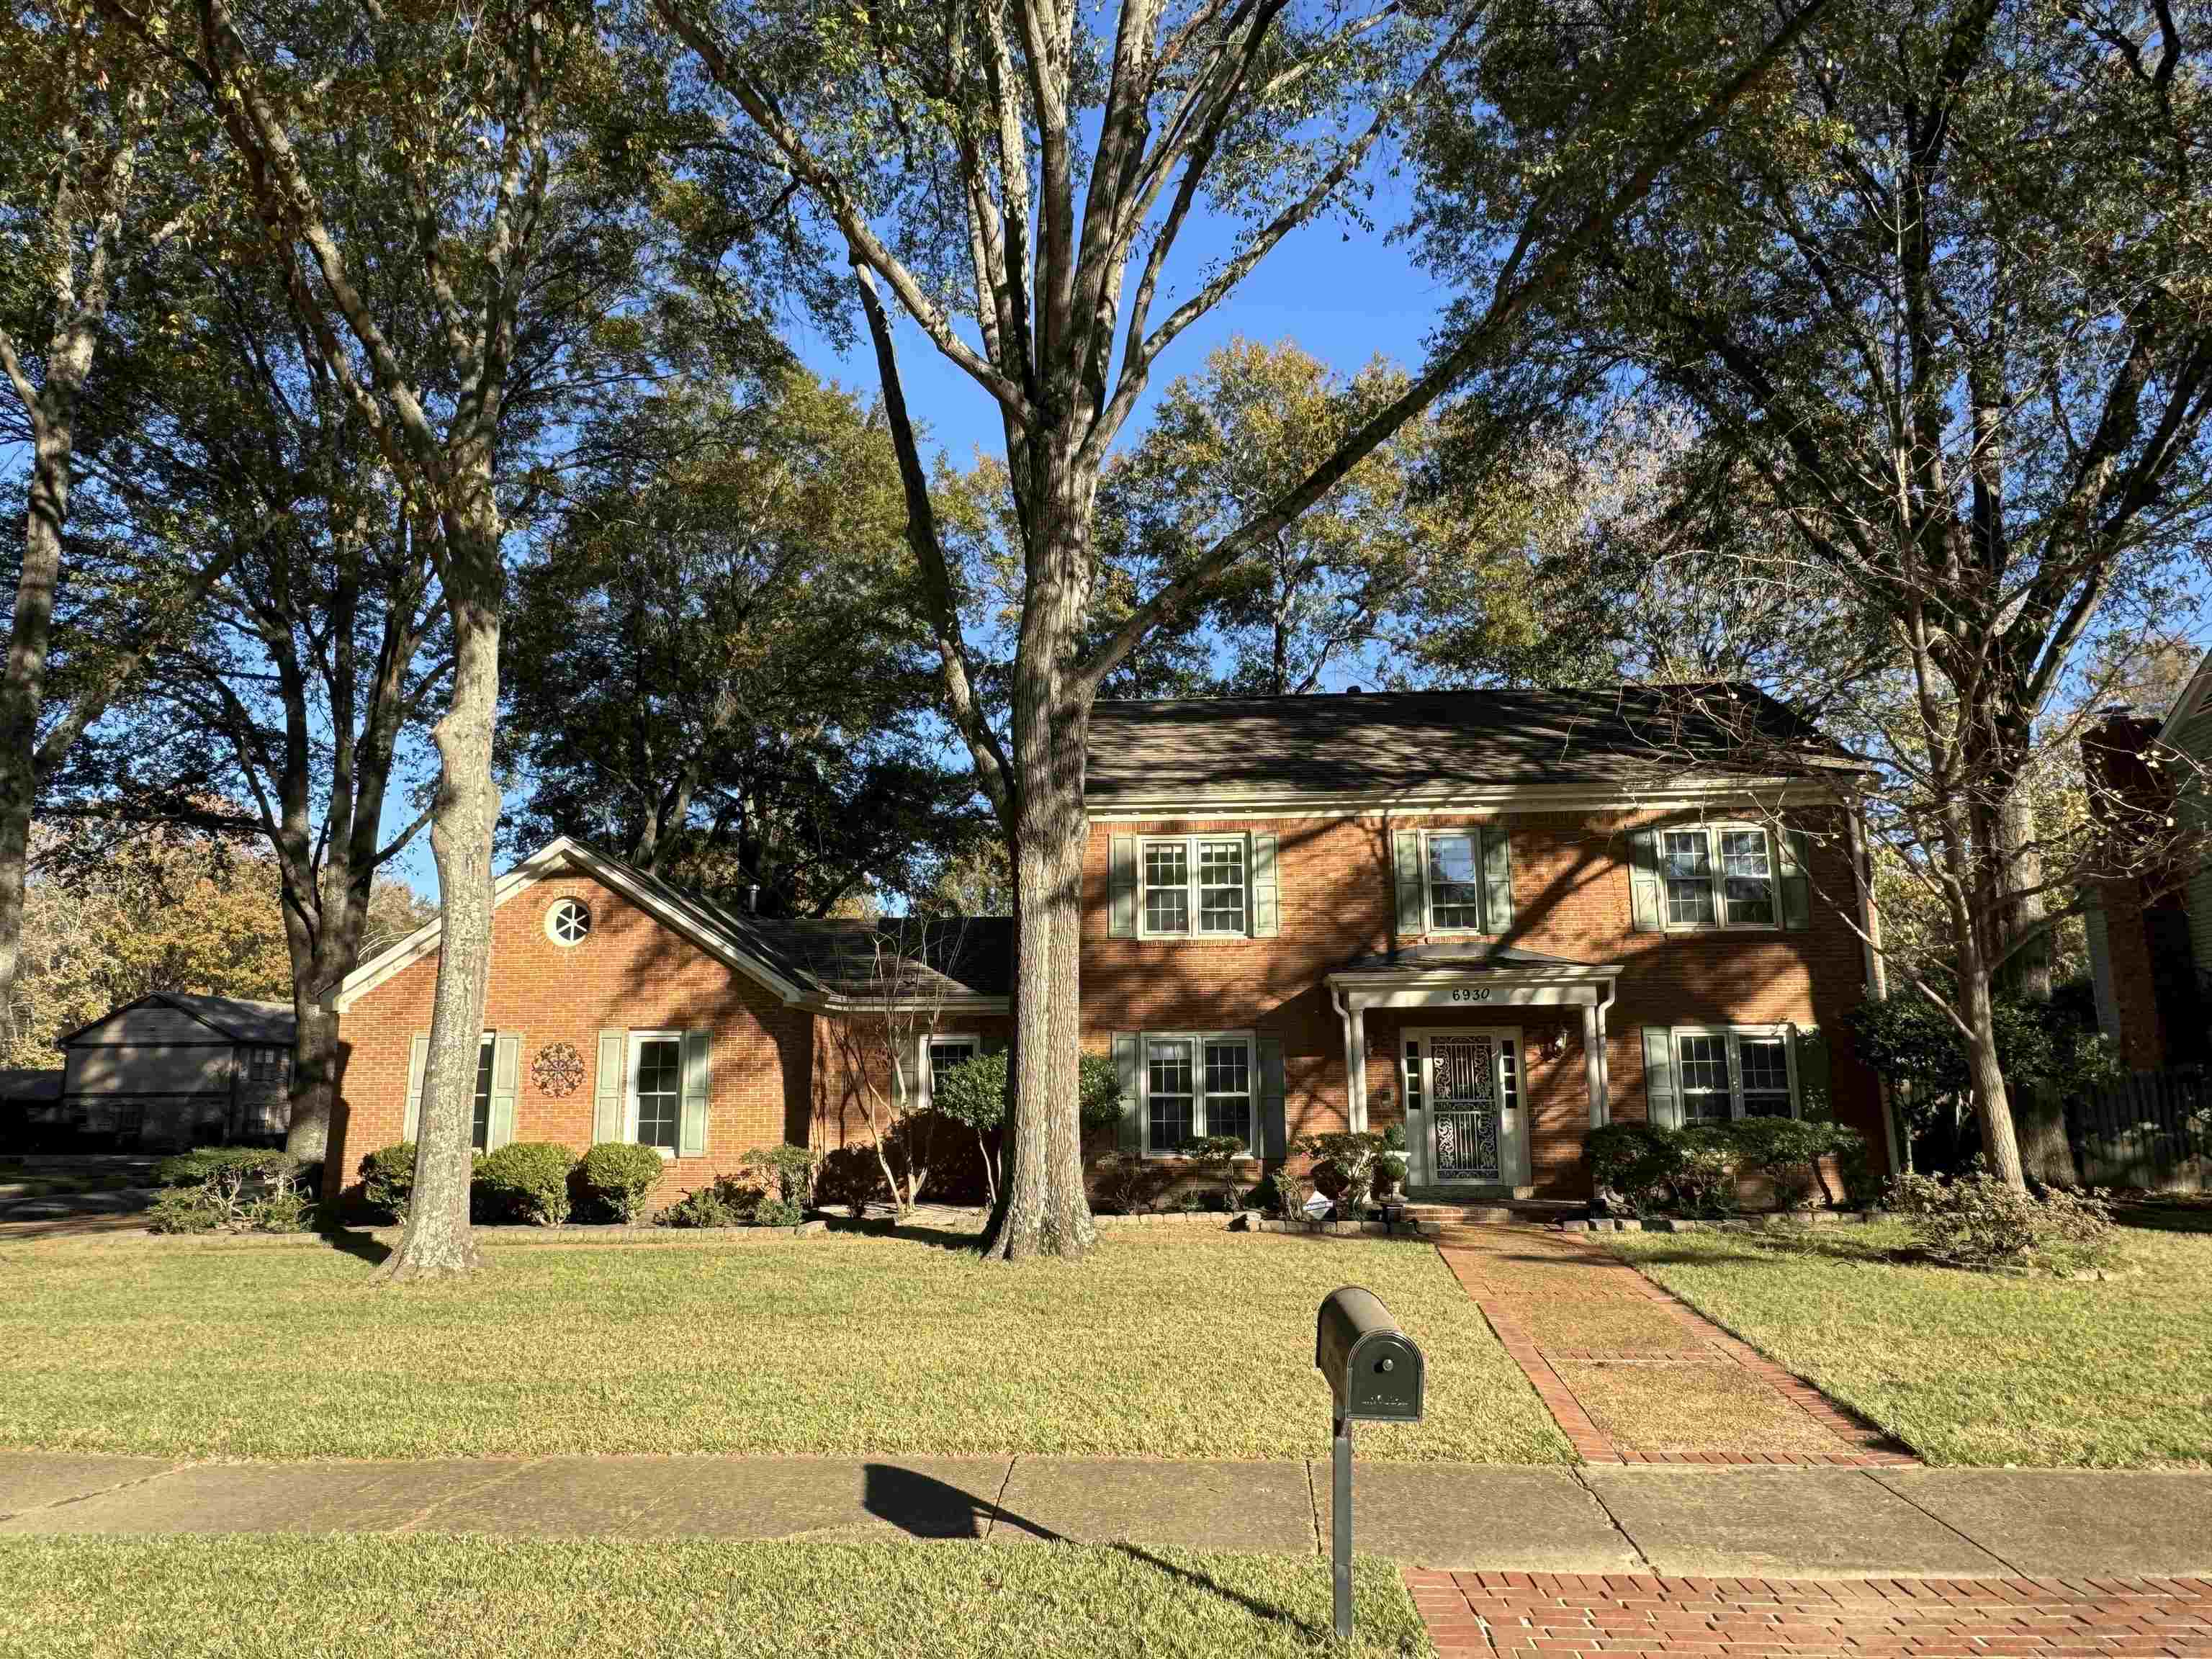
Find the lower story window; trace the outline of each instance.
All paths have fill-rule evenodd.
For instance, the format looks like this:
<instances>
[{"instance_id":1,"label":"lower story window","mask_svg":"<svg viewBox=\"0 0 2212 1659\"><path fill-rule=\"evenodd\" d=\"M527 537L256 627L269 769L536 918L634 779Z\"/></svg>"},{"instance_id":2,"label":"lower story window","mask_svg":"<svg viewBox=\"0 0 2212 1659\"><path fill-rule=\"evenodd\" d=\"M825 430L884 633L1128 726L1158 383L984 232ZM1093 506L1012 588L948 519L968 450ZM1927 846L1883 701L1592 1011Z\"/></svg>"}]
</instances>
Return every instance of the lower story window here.
<instances>
[{"instance_id":1,"label":"lower story window","mask_svg":"<svg viewBox=\"0 0 2212 1659\"><path fill-rule=\"evenodd\" d=\"M471 1145L478 1152L489 1151L489 1135L493 1083L495 1040L494 1033L487 1031L482 1036L476 1074L472 1111Z\"/></svg>"},{"instance_id":2,"label":"lower story window","mask_svg":"<svg viewBox=\"0 0 2212 1659\"><path fill-rule=\"evenodd\" d=\"M682 1043L679 1033L635 1033L632 1038L632 1107L635 1142L673 1154L678 1150L681 1103Z\"/></svg>"},{"instance_id":3,"label":"lower story window","mask_svg":"<svg viewBox=\"0 0 2212 1659\"><path fill-rule=\"evenodd\" d=\"M1724 1122L1745 1117L1795 1117L1797 1110L1787 1031L1756 1029L1679 1030L1673 1033L1683 1121Z\"/></svg>"},{"instance_id":4,"label":"lower story window","mask_svg":"<svg viewBox=\"0 0 2212 1659\"><path fill-rule=\"evenodd\" d=\"M1171 1154L1209 1136L1231 1135L1251 1146L1256 1124L1254 1082L1255 1063L1253 1039L1243 1034L1178 1034L1149 1036L1145 1039L1144 1122L1146 1152L1155 1155Z\"/></svg>"},{"instance_id":5,"label":"lower story window","mask_svg":"<svg viewBox=\"0 0 2212 1659\"><path fill-rule=\"evenodd\" d=\"M933 1092L936 1085L951 1068L975 1057L977 1047L973 1040L964 1039L932 1038L927 1044L928 1078Z\"/></svg>"}]
</instances>

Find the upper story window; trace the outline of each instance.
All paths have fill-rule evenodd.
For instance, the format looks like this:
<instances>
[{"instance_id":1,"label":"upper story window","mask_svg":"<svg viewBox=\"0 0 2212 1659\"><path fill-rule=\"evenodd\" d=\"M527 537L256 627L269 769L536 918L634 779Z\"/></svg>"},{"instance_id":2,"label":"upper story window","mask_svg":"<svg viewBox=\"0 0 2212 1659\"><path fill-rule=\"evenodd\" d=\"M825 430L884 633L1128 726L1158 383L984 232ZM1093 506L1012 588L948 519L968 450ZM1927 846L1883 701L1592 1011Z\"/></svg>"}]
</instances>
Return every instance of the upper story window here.
<instances>
[{"instance_id":1,"label":"upper story window","mask_svg":"<svg viewBox=\"0 0 2212 1659\"><path fill-rule=\"evenodd\" d=\"M248 1077L252 1082L282 1082L287 1075L289 1054L284 1048L273 1047L257 1047L248 1050Z\"/></svg>"},{"instance_id":2,"label":"upper story window","mask_svg":"<svg viewBox=\"0 0 2212 1659\"><path fill-rule=\"evenodd\" d=\"M1654 832L1657 882L1665 930L1776 927L1780 919L1779 870L1772 836L1763 826L1719 824L1663 829Z\"/></svg>"},{"instance_id":3,"label":"upper story window","mask_svg":"<svg viewBox=\"0 0 2212 1659\"><path fill-rule=\"evenodd\" d=\"M1144 839L1141 844L1141 908L1144 935L1156 938L1205 936L1245 937L1248 932L1249 896L1245 838L1242 835L1225 837L1200 836Z\"/></svg>"},{"instance_id":4,"label":"upper story window","mask_svg":"<svg viewBox=\"0 0 2212 1659\"><path fill-rule=\"evenodd\" d=\"M546 932L554 942L563 946L576 945L589 934L592 925L591 915L586 906L574 898L563 898L557 901L546 913Z\"/></svg>"},{"instance_id":5,"label":"upper story window","mask_svg":"<svg viewBox=\"0 0 2212 1659\"><path fill-rule=\"evenodd\" d=\"M1399 832L1396 849L1399 933L1502 933L1510 927L1513 908L1509 836L1502 823L1477 826Z\"/></svg>"}]
</instances>

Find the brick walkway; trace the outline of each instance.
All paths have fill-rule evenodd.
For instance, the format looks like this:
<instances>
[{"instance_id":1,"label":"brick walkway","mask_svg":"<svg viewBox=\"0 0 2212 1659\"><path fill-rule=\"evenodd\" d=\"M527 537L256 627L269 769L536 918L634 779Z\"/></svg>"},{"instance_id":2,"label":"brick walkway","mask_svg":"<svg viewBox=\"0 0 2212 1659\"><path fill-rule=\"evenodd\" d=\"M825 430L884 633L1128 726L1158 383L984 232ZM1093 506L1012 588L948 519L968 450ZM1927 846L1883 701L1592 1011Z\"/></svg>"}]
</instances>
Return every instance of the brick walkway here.
<instances>
[{"instance_id":1,"label":"brick walkway","mask_svg":"<svg viewBox=\"0 0 2212 1659\"><path fill-rule=\"evenodd\" d=\"M1911 1452L1598 1247L1531 1227L1453 1229L1439 1239L1440 1252L1583 1459L1595 1463L1912 1466Z\"/></svg>"},{"instance_id":2,"label":"brick walkway","mask_svg":"<svg viewBox=\"0 0 2212 1659\"><path fill-rule=\"evenodd\" d=\"M1406 1571L1405 1578L1443 1659L1474 1659L1474 1656L1707 1656L1709 1659L1749 1659L1749 1656L1914 1656L2026 1655L2062 1659L2068 1656L2143 1655L2191 1659L2212 1654L2212 1580L2157 1578L1945 1578L1831 1581Z\"/></svg>"}]
</instances>

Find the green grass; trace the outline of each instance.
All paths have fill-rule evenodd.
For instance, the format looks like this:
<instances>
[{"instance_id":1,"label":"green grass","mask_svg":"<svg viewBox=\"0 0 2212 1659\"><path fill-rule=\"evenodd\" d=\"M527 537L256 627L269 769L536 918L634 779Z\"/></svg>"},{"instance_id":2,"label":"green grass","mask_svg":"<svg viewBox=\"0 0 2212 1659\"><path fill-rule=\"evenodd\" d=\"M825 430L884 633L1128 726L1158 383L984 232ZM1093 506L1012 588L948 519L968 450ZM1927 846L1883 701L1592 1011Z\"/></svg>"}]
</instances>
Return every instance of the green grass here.
<instances>
[{"instance_id":1,"label":"green grass","mask_svg":"<svg viewBox=\"0 0 2212 1659\"><path fill-rule=\"evenodd\" d=\"M1909 1237L1899 1223L1798 1234L1613 1235L1606 1243L1702 1311L1906 1443L1932 1463L2116 1468L2212 1463L2212 1235L2125 1231L2122 1275L2099 1282L1986 1275L1906 1261Z\"/></svg>"},{"instance_id":2,"label":"green grass","mask_svg":"<svg viewBox=\"0 0 2212 1659\"><path fill-rule=\"evenodd\" d=\"M0 1656L113 1659L191 1655L195 1659L382 1659L495 1652L505 1659L617 1653L629 1658L837 1655L839 1659L1003 1659L1003 1656L1288 1656L1331 1653L1328 1573L1319 1558L1200 1554L1130 1547L899 1541L876 1542L519 1540L428 1536L56 1538L0 1542ZM1418 1614L1390 1562L1363 1559L1355 1563L1355 1656L1431 1654Z\"/></svg>"},{"instance_id":3,"label":"green grass","mask_svg":"<svg viewBox=\"0 0 2212 1659\"><path fill-rule=\"evenodd\" d=\"M0 1248L0 1447L258 1459L630 1452L998 1454L1265 1460L1312 1455L1326 1445L1328 1391L1312 1366L1314 1313L1322 1295L1347 1282L1375 1289L1427 1352L1427 1421L1367 1435L1360 1452L1371 1461L1570 1462L1565 1441L1434 1249L1417 1242L1232 1236L1161 1229L1167 1237L1112 1235L1088 1261L1001 1266L915 1241L841 1234L735 1248L500 1252L470 1281L370 1291L366 1262L331 1248L211 1249L160 1241L69 1242Z\"/></svg>"}]
</instances>

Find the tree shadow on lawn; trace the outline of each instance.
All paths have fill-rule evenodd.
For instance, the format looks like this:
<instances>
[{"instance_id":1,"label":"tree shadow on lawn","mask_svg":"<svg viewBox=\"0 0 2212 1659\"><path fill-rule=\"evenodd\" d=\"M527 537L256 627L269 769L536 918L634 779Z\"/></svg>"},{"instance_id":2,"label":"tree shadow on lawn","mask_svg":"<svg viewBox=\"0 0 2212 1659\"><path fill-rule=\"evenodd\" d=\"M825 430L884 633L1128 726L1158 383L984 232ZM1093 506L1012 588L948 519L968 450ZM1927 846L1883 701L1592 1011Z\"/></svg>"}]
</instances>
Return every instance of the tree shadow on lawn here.
<instances>
[{"instance_id":1,"label":"tree shadow on lawn","mask_svg":"<svg viewBox=\"0 0 2212 1659\"><path fill-rule=\"evenodd\" d=\"M993 1498L982 1498L924 1472L893 1464L871 1462L864 1468L863 1506L869 1514L921 1540L980 1541L994 1528L1012 1528L1041 1541L1073 1542L1042 1524L1007 1511ZM1110 1547L1187 1586L1224 1600L1255 1617L1286 1626L1310 1638L1330 1633L1290 1610L1261 1600L1219 1582L1206 1571L1167 1559L1139 1544L1123 1540Z\"/></svg>"},{"instance_id":2,"label":"tree shadow on lawn","mask_svg":"<svg viewBox=\"0 0 2212 1659\"><path fill-rule=\"evenodd\" d=\"M355 1257L372 1266L380 1265L392 1254L392 1247L377 1240L367 1232L345 1229L335 1229L319 1233L318 1237L333 1249Z\"/></svg>"}]
</instances>

